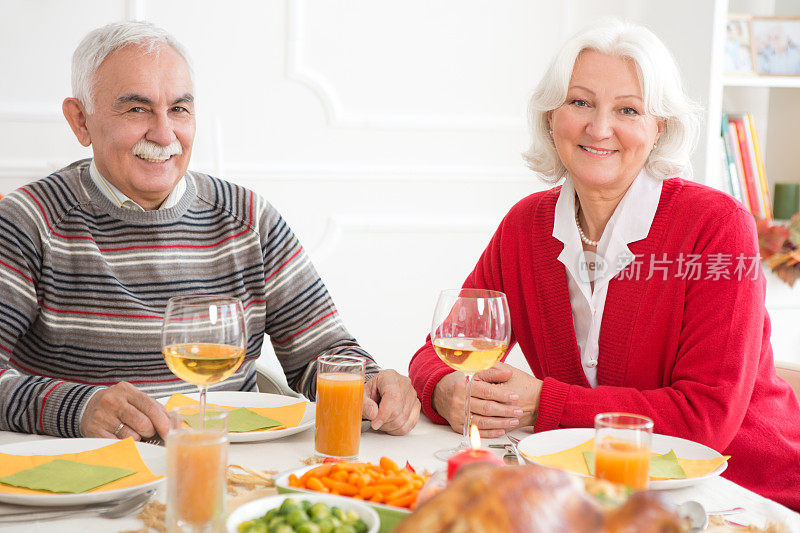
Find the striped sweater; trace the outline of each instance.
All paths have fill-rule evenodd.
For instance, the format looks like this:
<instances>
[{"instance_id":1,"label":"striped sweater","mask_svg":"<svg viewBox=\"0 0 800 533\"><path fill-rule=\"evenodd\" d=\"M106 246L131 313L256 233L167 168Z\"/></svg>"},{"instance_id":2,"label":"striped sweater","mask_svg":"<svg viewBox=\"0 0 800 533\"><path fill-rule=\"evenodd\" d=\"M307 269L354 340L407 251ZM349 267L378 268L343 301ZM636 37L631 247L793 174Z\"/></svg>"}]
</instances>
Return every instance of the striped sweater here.
<instances>
[{"instance_id":1,"label":"striped sweater","mask_svg":"<svg viewBox=\"0 0 800 533\"><path fill-rule=\"evenodd\" d=\"M268 334L291 387L311 398L315 396L315 364L310 364L320 353L347 353L369 357L345 329L326 288L291 229L271 205L245 188L199 173L187 173L187 191L174 207L157 211L139 212L114 206L89 177L89 160L80 161L11 193L0 201L0 429L72 437L80 436L80 418L88 400L99 388L127 380L154 398L197 389L172 375L161 354L160 331L167 300L174 295L221 294L241 298L245 309L248 337L245 361L233 376L212 389L255 391L255 362L261 351L264 333ZM379 368L369 359L367 373L374 374Z\"/></svg>"}]
</instances>

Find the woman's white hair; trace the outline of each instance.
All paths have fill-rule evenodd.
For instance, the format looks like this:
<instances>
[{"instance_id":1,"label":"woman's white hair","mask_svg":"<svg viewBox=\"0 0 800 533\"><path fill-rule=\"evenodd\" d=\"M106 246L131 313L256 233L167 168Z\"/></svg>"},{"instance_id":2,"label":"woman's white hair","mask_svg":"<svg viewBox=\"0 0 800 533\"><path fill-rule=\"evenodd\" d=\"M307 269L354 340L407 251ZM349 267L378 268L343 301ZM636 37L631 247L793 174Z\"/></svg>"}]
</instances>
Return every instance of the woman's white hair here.
<instances>
[{"instance_id":1,"label":"woman's white hair","mask_svg":"<svg viewBox=\"0 0 800 533\"><path fill-rule=\"evenodd\" d=\"M93 113L95 74L106 57L119 48L132 45L139 46L144 54L158 53L166 46L173 48L184 60L193 79L191 63L187 51L174 37L165 30L147 22L124 21L112 23L92 31L86 35L75 50L72 60L72 77L71 81L73 96L82 102L88 113Z\"/></svg>"},{"instance_id":2,"label":"woman's white hair","mask_svg":"<svg viewBox=\"0 0 800 533\"><path fill-rule=\"evenodd\" d=\"M557 54L530 99L528 113L531 136L530 146L523 156L529 168L540 174L545 182L555 182L565 176L567 171L558 155L550 132L548 114L565 103L569 83L575 63L582 50L595 50L601 53L631 59L635 65L642 91L645 112L665 122L665 128L645 164L645 168L652 176L664 179L678 175L688 178L692 177L690 156L697 142L700 122L700 107L687 96L682 88L681 77L674 59L660 39L645 27L615 19L606 19L578 33L568 40Z\"/></svg>"}]
</instances>

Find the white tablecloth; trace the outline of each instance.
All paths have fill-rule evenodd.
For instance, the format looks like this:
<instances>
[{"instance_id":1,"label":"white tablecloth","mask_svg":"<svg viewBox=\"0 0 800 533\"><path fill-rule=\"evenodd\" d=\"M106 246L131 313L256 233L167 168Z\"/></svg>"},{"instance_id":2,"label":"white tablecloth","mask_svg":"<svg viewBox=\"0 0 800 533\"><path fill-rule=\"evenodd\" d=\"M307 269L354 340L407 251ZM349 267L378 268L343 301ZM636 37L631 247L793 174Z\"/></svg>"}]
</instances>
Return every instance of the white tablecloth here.
<instances>
[{"instance_id":1,"label":"white tablecloth","mask_svg":"<svg viewBox=\"0 0 800 533\"><path fill-rule=\"evenodd\" d=\"M746 512L730 517L735 521L763 526L768 519L783 521L792 532L800 533L800 515L770 500L764 498L721 477L717 477L689 487L665 492L666 496L676 503L691 499L700 501L708 510L729 508L739 506L746 508ZM456 446L462 438L448 427L435 425L423 416L412 432L402 437L390 436L379 432L367 431L362 436L360 459L376 462L383 454L400 462L408 460L413 466L433 471L442 468L443 464L434 458L432 454L436 449ZM313 454L313 429L278 440L255 443L230 444L229 463L243 465L260 470L286 470L303 466L301 461ZM1 531L38 532L114 532L141 528L142 524L134 517L112 520L83 515L75 518L34 523L0 525ZM0 431L0 445L34 439L53 438ZM507 439L502 438L484 443L507 443ZM0 513L9 508L0 503ZM163 501L163 488L157 496Z\"/></svg>"}]
</instances>

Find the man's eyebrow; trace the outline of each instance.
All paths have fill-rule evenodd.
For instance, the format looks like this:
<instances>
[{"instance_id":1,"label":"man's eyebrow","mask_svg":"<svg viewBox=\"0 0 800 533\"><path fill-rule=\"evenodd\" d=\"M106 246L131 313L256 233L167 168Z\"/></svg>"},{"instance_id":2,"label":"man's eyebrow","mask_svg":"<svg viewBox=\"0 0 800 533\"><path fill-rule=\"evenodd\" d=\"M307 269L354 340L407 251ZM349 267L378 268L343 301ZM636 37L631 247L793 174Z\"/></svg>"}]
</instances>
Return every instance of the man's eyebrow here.
<instances>
[{"instance_id":1,"label":"man's eyebrow","mask_svg":"<svg viewBox=\"0 0 800 533\"><path fill-rule=\"evenodd\" d=\"M186 93L176 99L172 104L173 105L181 103L193 103L194 101L194 97L191 93Z\"/></svg>"},{"instance_id":2,"label":"man's eyebrow","mask_svg":"<svg viewBox=\"0 0 800 533\"><path fill-rule=\"evenodd\" d=\"M115 99L114 105L116 106L128 103L139 103L148 105L152 105L153 101L144 96L133 93L128 94L124 94Z\"/></svg>"},{"instance_id":3,"label":"man's eyebrow","mask_svg":"<svg viewBox=\"0 0 800 533\"><path fill-rule=\"evenodd\" d=\"M114 105L117 106L129 103L139 103L147 105L153 105L153 101L147 97L134 93L122 95L115 100ZM182 103L193 103L194 99L193 95L189 93L185 93L177 98L171 105Z\"/></svg>"}]
</instances>

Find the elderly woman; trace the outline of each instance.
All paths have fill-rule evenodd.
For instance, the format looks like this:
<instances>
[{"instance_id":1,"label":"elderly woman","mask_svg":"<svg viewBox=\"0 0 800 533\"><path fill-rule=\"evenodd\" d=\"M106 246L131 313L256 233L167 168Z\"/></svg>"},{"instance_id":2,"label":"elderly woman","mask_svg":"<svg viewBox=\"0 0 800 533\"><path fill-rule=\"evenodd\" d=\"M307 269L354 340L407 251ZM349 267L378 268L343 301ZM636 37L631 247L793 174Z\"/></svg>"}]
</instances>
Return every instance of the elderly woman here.
<instances>
[{"instance_id":1,"label":"elderly woman","mask_svg":"<svg viewBox=\"0 0 800 533\"><path fill-rule=\"evenodd\" d=\"M463 287L499 290L508 295L514 343L519 344L534 375L501 363L479 375L472 389L473 420L485 436L496 437L517 426L534 425L536 432L568 427L592 427L595 414L617 410L651 416L657 432L697 441L732 457L724 476L765 496L800 510L800 407L789 385L776 376L769 339L770 325L764 304L765 280L759 264L754 218L730 196L680 178L691 174L688 156L697 138L697 110L684 94L674 60L659 39L643 27L610 21L574 36L559 52L532 97L529 110L533 141L525 157L531 168L553 182L564 178L562 185L520 200L505 217ZM465 383L435 355L429 339L410 362L410 375L428 417L462 430Z\"/></svg>"}]
</instances>

